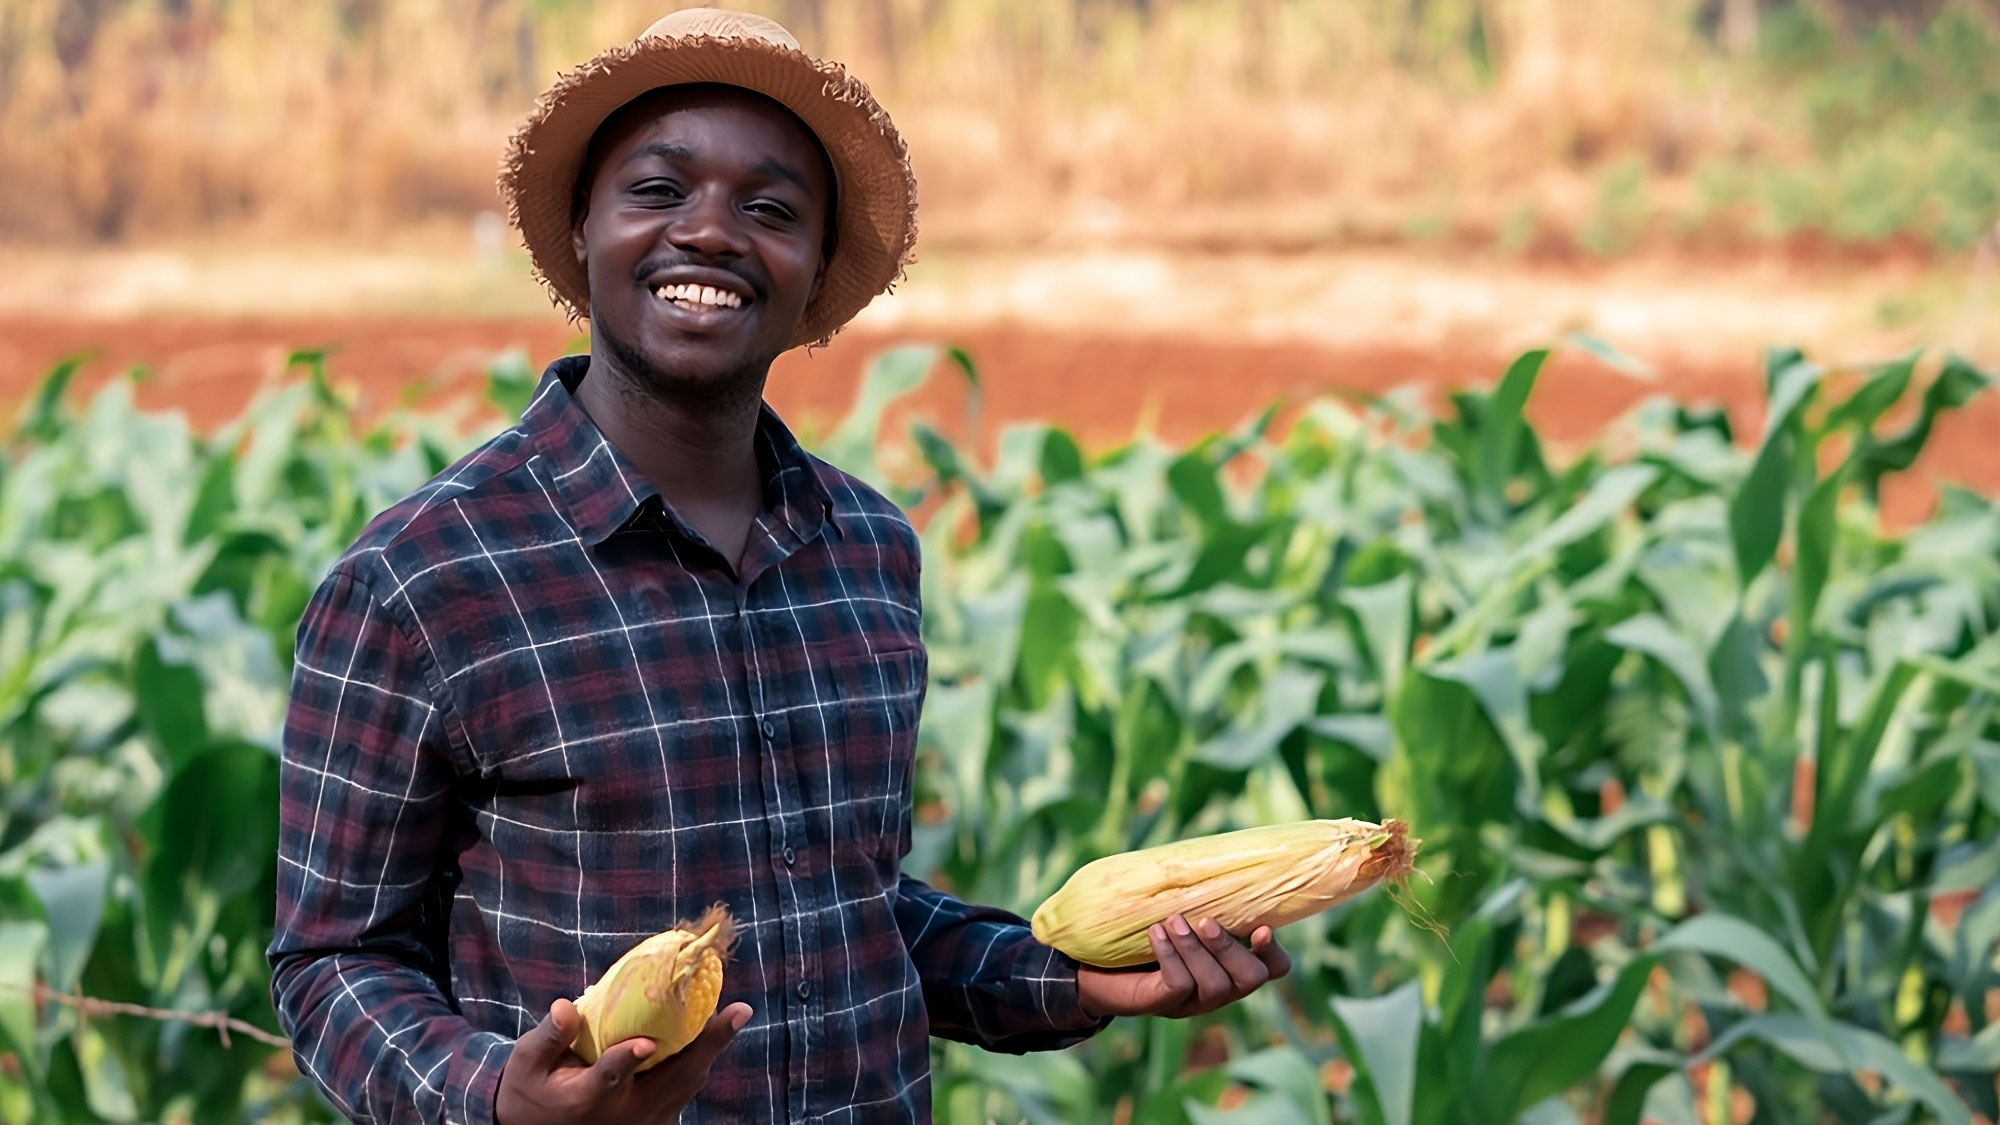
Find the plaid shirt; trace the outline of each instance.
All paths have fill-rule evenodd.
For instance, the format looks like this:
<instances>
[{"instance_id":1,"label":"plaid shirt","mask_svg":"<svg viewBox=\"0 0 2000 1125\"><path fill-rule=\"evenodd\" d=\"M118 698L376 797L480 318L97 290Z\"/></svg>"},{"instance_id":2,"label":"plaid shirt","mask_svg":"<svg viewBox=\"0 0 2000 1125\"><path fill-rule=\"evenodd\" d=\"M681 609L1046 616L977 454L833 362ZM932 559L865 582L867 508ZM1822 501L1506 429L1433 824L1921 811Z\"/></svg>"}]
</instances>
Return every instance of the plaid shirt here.
<instances>
[{"instance_id":1,"label":"plaid shirt","mask_svg":"<svg viewBox=\"0 0 2000 1125\"><path fill-rule=\"evenodd\" d=\"M747 1001L755 1015L722 1056L684 1122L916 1122L930 1119L930 1035L1009 1052L1064 1048L1102 1028L1078 1008L1074 962L1034 940L1019 915L961 902L898 871L909 846L913 748L927 677L919 592L919 544L904 514L865 484L808 455L767 407L756 437L766 496L738 574L671 512L570 397L587 357L553 363L521 420L375 520L331 570L301 619L283 754L273 997L299 1068L353 1121L491 1122L499 1076L515 1038L541 1020L556 997L575 997L636 941L725 902L742 933L721 1002Z\"/></svg>"}]
</instances>

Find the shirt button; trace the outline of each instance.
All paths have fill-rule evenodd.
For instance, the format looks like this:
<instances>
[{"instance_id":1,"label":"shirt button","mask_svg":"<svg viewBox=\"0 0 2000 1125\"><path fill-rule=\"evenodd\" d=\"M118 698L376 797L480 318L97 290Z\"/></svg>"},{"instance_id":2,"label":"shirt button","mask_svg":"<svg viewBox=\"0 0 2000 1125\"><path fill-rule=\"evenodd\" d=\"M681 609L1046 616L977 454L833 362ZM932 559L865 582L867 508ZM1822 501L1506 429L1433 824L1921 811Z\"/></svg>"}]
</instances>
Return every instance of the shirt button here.
<instances>
[{"instance_id":1,"label":"shirt button","mask_svg":"<svg viewBox=\"0 0 2000 1125\"><path fill-rule=\"evenodd\" d=\"M782 852L782 858L787 865L793 865L797 859L794 847L786 846Z\"/></svg>"},{"instance_id":2,"label":"shirt button","mask_svg":"<svg viewBox=\"0 0 2000 1125\"><path fill-rule=\"evenodd\" d=\"M797 987L797 993L801 999L809 998L811 991L811 984L807 981L800 981Z\"/></svg>"},{"instance_id":3,"label":"shirt button","mask_svg":"<svg viewBox=\"0 0 2000 1125\"><path fill-rule=\"evenodd\" d=\"M767 740L775 738L776 731L775 724L769 720L764 720L761 726L762 733Z\"/></svg>"}]
</instances>

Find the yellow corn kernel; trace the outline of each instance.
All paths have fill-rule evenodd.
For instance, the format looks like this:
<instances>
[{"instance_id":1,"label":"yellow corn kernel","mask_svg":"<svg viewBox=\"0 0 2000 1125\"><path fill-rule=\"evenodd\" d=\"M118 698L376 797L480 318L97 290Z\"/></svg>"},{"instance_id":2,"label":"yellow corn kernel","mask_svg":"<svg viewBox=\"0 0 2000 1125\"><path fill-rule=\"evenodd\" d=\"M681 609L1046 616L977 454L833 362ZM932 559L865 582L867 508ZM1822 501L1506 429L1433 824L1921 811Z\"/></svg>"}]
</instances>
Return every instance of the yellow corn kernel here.
<instances>
[{"instance_id":1,"label":"yellow corn kernel","mask_svg":"<svg viewBox=\"0 0 2000 1125\"><path fill-rule=\"evenodd\" d=\"M711 907L694 927L682 926L647 938L622 956L574 1002L584 1025L571 1049L586 1062L595 1062L604 1050L636 1036L653 1039L656 1047L637 1068L643 1072L686 1047L699 1033L718 1006L725 958L732 951L736 935L728 911L719 904Z\"/></svg>"},{"instance_id":2,"label":"yellow corn kernel","mask_svg":"<svg viewBox=\"0 0 2000 1125\"><path fill-rule=\"evenodd\" d=\"M1322 819L1227 832L1104 857L1082 866L1036 910L1030 922L1035 938L1086 964L1110 969L1155 961L1147 935L1150 927L1178 913L1192 921L1211 917L1232 935L1245 939L1261 925L1275 929L1345 902L1380 882L1403 878L1411 869L1418 842L1407 838L1408 825L1393 819L1380 824L1354 819Z\"/></svg>"}]
</instances>

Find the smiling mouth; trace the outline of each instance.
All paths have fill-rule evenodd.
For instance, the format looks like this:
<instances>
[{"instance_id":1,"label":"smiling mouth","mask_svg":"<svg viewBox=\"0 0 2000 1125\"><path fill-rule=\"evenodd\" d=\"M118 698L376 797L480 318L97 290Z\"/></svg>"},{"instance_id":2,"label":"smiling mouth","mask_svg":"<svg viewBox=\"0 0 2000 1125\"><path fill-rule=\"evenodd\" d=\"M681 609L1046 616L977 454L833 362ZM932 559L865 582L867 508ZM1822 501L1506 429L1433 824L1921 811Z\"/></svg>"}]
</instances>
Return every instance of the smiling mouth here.
<instances>
[{"instance_id":1,"label":"smiling mouth","mask_svg":"<svg viewBox=\"0 0 2000 1125\"><path fill-rule=\"evenodd\" d=\"M661 286L653 292L656 299L689 309L727 308L735 309L743 307L744 301L739 294L710 286L691 284Z\"/></svg>"}]
</instances>

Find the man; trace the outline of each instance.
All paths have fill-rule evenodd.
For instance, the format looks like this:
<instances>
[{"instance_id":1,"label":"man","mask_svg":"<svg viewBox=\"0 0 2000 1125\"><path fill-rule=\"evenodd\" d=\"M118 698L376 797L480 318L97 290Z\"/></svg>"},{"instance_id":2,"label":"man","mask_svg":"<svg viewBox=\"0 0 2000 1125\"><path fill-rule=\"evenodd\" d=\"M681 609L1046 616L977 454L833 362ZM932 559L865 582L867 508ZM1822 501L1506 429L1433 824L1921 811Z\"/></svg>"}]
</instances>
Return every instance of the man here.
<instances>
[{"instance_id":1,"label":"man","mask_svg":"<svg viewBox=\"0 0 2000 1125\"><path fill-rule=\"evenodd\" d=\"M332 569L302 618L284 752L273 996L300 1068L354 1121L552 1122L757 1121L928 1121L930 1034L1013 1052L1066 1048L1122 1015L1186 1016L1232 1002L1289 967L1267 929L1245 946L1197 918L1154 929L1155 965L1116 973L1089 969L1036 942L1018 914L963 903L899 872L908 846L913 741L925 685L917 539L901 511L857 480L806 454L761 399L769 364L783 349L825 338L896 278L914 240L914 187L897 133L862 85L804 55L777 24L728 12L680 12L557 83L515 139L501 184L542 278L592 326L591 353L554 362L521 420L376 519ZM634 1072L652 1042L628 1040L586 1065L569 1050L580 1024L571 1001L627 948L717 902L727 905L741 934L718 1011L695 1042L654 1069Z\"/></svg>"}]
</instances>

